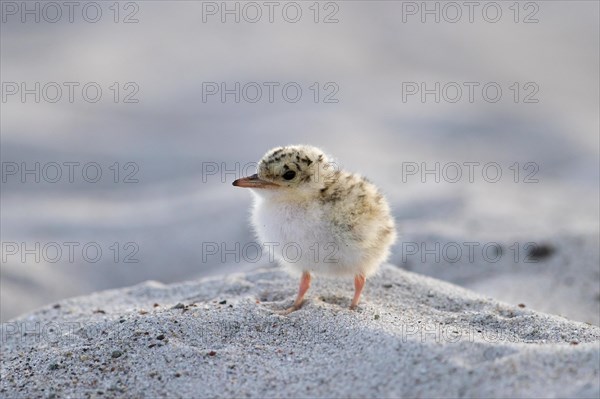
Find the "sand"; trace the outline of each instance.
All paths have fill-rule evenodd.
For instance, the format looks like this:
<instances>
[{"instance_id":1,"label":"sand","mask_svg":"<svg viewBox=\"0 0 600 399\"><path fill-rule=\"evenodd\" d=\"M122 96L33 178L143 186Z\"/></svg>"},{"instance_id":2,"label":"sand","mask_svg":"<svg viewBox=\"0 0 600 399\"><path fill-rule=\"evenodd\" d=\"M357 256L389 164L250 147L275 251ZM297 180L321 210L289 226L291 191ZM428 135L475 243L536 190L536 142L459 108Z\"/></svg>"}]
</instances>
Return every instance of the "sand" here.
<instances>
[{"instance_id":1,"label":"sand","mask_svg":"<svg viewBox=\"0 0 600 399\"><path fill-rule=\"evenodd\" d=\"M72 397L504 397L556 397L597 398L600 394L600 327L495 301L454 285L386 265L367 285L358 311L347 310L353 289L350 281L315 280L303 309L284 317L275 312L291 304L298 283L276 267L172 285L151 282L62 301L2 324L2 356L0 396L8 398L33 397L61 398Z\"/></svg>"}]
</instances>

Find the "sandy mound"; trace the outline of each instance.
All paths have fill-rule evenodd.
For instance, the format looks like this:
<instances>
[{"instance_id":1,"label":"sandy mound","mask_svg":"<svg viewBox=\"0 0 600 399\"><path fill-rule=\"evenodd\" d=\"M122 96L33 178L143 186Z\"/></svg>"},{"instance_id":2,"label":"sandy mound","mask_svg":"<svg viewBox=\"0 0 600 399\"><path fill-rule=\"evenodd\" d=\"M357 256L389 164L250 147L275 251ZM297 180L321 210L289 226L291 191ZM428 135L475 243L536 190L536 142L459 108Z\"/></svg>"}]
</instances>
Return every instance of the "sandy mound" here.
<instances>
[{"instance_id":1,"label":"sandy mound","mask_svg":"<svg viewBox=\"0 0 600 399\"><path fill-rule=\"evenodd\" d=\"M352 282L316 279L303 309L286 317L273 312L291 304L298 283L278 269L262 269L256 272L166 286L153 282L66 300L2 325L1 397L14 397L348 397L598 397L600 393L600 328L504 304L437 280L386 266L378 276L369 280L358 312L347 310L352 292Z\"/></svg>"}]
</instances>

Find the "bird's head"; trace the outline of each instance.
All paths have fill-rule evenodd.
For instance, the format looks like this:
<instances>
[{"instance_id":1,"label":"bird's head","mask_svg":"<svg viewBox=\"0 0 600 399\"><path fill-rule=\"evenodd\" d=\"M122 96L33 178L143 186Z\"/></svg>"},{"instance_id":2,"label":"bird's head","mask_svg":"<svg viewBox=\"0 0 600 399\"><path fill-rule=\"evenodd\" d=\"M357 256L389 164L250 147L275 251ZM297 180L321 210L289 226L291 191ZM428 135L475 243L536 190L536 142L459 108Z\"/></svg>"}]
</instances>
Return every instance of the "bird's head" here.
<instances>
[{"instance_id":1,"label":"bird's head","mask_svg":"<svg viewBox=\"0 0 600 399\"><path fill-rule=\"evenodd\" d=\"M329 161L325 153L316 147L304 145L295 145L275 148L267 152L258 163L257 174L233 181L234 186L260 189L259 194L271 195L286 194L298 195L303 194L307 196L318 193L337 170L337 165Z\"/></svg>"}]
</instances>

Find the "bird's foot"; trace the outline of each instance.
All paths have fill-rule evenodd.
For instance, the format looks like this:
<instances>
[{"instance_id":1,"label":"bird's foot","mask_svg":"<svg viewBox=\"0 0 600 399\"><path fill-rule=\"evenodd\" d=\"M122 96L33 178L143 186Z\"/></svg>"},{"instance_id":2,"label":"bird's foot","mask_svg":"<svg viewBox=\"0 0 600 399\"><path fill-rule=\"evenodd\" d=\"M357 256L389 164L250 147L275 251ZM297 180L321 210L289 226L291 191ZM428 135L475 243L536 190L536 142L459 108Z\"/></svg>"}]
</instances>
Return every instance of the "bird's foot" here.
<instances>
[{"instance_id":1,"label":"bird's foot","mask_svg":"<svg viewBox=\"0 0 600 399\"><path fill-rule=\"evenodd\" d=\"M278 314L283 315L288 315L293 312L298 310L302 307L302 303L296 304L298 303L294 303L294 305L284 310L277 312Z\"/></svg>"},{"instance_id":2,"label":"bird's foot","mask_svg":"<svg viewBox=\"0 0 600 399\"><path fill-rule=\"evenodd\" d=\"M355 276L355 294L352 301L350 306L350 310L356 310L359 302L361 293L365 284L366 278L363 274L359 274Z\"/></svg>"},{"instance_id":3,"label":"bird's foot","mask_svg":"<svg viewBox=\"0 0 600 399\"><path fill-rule=\"evenodd\" d=\"M287 315L301 308L304 301L304 296L307 290L309 289L311 281L311 277L310 272L306 271L302 275L302 276L298 294L294 302L293 306L285 310L277 313L283 315Z\"/></svg>"}]
</instances>

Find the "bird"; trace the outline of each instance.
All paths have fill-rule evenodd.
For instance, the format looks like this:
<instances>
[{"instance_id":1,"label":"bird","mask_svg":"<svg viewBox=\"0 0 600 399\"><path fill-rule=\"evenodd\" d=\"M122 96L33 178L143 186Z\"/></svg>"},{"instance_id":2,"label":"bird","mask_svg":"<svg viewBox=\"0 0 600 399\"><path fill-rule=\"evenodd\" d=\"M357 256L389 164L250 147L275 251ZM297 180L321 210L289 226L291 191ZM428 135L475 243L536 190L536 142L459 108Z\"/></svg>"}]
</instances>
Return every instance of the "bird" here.
<instances>
[{"instance_id":1,"label":"bird","mask_svg":"<svg viewBox=\"0 0 600 399\"><path fill-rule=\"evenodd\" d=\"M281 312L287 314L301 309L313 275L340 278L354 278L354 295L349 309L357 308L366 279L376 273L380 265L387 260L391 248L397 237L395 222L386 199L377 187L363 176L342 170L334 160L319 148L308 145L289 145L271 149L259 160L255 174L234 180L233 186L247 188L252 192L254 201L251 212L251 223L258 238L264 245L269 244L273 251L274 259L289 272L301 276L298 293L292 306Z\"/></svg>"}]
</instances>

